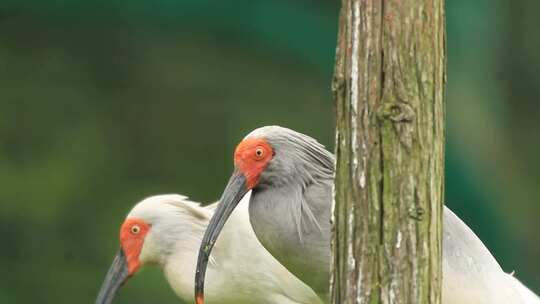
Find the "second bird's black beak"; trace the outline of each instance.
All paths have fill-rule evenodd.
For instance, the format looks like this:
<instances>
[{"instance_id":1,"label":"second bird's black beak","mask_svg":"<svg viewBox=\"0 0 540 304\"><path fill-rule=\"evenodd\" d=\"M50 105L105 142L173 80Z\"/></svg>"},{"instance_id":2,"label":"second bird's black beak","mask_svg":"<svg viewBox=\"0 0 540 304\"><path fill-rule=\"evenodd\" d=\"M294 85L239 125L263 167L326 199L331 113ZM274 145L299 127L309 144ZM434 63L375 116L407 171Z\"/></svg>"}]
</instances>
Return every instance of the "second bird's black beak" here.
<instances>
[{"instance_id":1,"label":"second bird's black beak","mask_svg":"<svg viewBox=\"0 0 540 304\"><path fill-rule=\"evenodd\" d=\"M195 277L195 300L197 304L204 304L204 285L205 275L210 254L217 238L227 220L238 204L249 190L246 184L246 179L240 171L235 170L232 175L224 191L216 209L205 232L199 251Z\"/></svg>"},{"instance_id":2,"label":"second bird's black beak","mask_svg":"<svg viewBox=\"0 0 540 304\"><path fill-rule=\"evenodd\" d=\"M112 263L107 273L97 298L95 302L97 304L110 304L114 298L118 290L129 277L127 261L124 253L123 249L119 249L119 250Z\"/></svg>"}]
</instances>

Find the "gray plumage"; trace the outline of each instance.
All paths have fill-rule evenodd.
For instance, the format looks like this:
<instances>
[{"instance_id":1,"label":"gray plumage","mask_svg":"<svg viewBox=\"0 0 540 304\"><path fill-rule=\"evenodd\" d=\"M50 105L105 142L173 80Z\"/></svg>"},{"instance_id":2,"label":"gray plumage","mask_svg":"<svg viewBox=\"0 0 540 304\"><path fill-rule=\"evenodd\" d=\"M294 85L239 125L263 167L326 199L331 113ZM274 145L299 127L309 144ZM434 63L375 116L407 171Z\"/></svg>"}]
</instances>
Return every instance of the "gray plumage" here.
<instances>
[{"instance_id":1,"label":"gray plumage","mask_svg":"<svg viewBox=\"0 0 540 304\"><path fill-rule=\"evenodd\" d=\"M313 138L286 128L275 126L269 126L254 130L245 138L263 138L272 146L275 155L261 175L258 185L253 189L249 207L250 221L258 238L268 251L290 271L320 294L326 294L328 289L331 229L330 225L334 163L334 156ZM493 257L477 237L461 220L445 207L443 215L443 304L484 303L540 303L538 297L511 276L503 272Z\"/></svg>"},{"instance_id":2,"label":"gray plumage","mask_svg":"<svg viewBox=\"0 0 540 304\"><path fill-rule=\"evenodd\" d=\"M314 139L288 129L274 126L257 129L246 137L264 138L273 148L275 156L263 172L258 185L254 188L249 207L250 220L259 240L284 266L319 293L325 294L328 287L328 278L330 254L329 248L330 240L330 206L334 164L333 155Z\"/></svg>"}]
</instances>

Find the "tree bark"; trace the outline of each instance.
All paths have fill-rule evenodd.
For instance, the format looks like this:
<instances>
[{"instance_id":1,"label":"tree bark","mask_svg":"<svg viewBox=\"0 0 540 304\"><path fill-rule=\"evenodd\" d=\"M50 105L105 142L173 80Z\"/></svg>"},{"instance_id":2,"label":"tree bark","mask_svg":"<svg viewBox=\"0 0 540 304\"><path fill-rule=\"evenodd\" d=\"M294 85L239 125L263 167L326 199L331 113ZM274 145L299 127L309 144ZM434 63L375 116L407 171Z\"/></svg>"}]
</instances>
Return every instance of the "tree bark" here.
<instances>
[{"instance_id":1,"label":"tree bark","mask_svg":"<svg viewBox=\"0 0 540 304\"><path fill-rule=\"evenodd\" d=\"M442 210L444 195L444 90L446 79L444 0L342 0L334 78L332 86L337 111L335 199L333 217L334 233L332 242L333 254L330 292L332 303L440 303L442 272Z\"/></svg>"}]
</instances>

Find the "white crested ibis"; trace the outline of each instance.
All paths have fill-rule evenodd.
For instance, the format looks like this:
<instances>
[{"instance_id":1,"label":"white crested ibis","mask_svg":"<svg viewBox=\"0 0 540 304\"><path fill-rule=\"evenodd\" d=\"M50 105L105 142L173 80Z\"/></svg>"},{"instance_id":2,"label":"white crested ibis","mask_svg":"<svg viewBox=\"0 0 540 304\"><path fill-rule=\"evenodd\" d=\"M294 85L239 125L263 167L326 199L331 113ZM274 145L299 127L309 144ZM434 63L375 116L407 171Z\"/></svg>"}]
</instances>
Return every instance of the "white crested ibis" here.
<instances>
[{"instance_id":1,"label":"white crested ibis","mask_svg":"<svg viewBox=\"0 0 540 304\"><path fill-rule=\"evenodd\" d=\"M205 272L212 247L228 217L245 194L252 191L249 207L250 221L257 237L267 250L283 265L320 295L327 294L329 285L330 241L331 234L330 227L334 165L334 156L313 138L286 128L269 126L254 130L241 141L234 153L234 171L223 193L218 206L209 224L200 247L195 280L195 294L197 304L204 303L204 290ZM540 303L538 297L514 278L504 272L484 245L468 227L446 207L445 207L443 229L443 304L484 303Z\"/></svg>"},{"instance_id":2,"label":"white crested ibis","mask_svg":"<svg viewBox=\"0 0 540 304\"><path fill-rule=\"evenodd\" d=\"M155 265L161 268L168 282L177 295L187 303L193 299L195 264L198 246L209 221L215 209L215 204L205 207L187 200L184 196L172 194L150 197L138 203L127 216L120 229L120 248L106 276L95 304L110 304L119 288L144 265ZM259 303L274 304L287 303L318 304L322 302L310 288L293 275L270 255L258 241L250 225L246 201L230 216L231 225L226 225L211 257L208 276L213 281L208 284L208 300L212 303Z\"/></svg>"}]
</instances>

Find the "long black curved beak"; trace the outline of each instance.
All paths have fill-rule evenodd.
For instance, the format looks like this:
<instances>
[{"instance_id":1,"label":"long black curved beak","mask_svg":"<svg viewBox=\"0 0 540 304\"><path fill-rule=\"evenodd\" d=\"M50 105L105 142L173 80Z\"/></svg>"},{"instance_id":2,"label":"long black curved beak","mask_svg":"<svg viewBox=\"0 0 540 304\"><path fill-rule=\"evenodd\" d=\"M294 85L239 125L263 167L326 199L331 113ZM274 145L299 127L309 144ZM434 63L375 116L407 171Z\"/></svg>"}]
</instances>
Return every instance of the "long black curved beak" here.
<instances>
[{"instance_id":1,"label":"long black curved beak","mask_svg":"<svg viewBox=\"0 0 540 304\"><path fill-rule=\"evenodd\" d=\"M199 251L195 277L195 302L198 304L204 304L204 285L205 275L210 254L217 238L227 220L240 201L249 190L246 184L246 180L243 174L235 169L223 193L217 208L210 221L203 238Z\"/></svg>"},{"instance_id":2,"label":"long black curved beak","mask_svg":"<svg viewBox=\"0 0 540 304\"><path fill-rule=\"evenodd\" d=\"M114 298L118 290L129 277L128 271L128 267L124 251L120 248L111 265L102 284L102 286L95 302L97 304L110 304Z\"/></svg>"}]
</instances>

